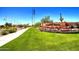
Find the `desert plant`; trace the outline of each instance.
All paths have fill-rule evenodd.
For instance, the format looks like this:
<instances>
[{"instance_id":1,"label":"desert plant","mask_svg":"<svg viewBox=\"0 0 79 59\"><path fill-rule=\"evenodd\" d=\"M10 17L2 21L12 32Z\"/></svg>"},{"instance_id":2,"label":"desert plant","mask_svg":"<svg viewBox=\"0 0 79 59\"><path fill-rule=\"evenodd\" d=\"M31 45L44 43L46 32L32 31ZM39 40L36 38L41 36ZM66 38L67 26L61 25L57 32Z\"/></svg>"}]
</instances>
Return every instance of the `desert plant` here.
<instances>
[{"instance_id":1,"label":"desert plant","mask_svg":"<svg viewBox=\"0 0 79 59\"><path fill-rule=\"evenodd\" d=\"M13 33L17 31L17 28L15 27L13 27L8 30L9 33Z\"/></svg>"},{"instance_id":2,"label":"desert plant","mask_svg":"<svg viewBox=\"0 0 79 59\"><path fill-rule=\"evenodd\" d=\"M13 33L17 31L17 28L15 27L9 27L9 29L6 29L6 28L1 31L1 35L5 35L11 33Z\"/></svg>"},{"instance_id":3,"label":"desert plant","mask_svg":"<svg viewBox=\"0 0 79 59\"><path fill-rule=\"evenodd\" d=\"M2 29L1 35L5 35L9 33L8 30L4 29L3 31Z\"/></svg>"}]
</instances>

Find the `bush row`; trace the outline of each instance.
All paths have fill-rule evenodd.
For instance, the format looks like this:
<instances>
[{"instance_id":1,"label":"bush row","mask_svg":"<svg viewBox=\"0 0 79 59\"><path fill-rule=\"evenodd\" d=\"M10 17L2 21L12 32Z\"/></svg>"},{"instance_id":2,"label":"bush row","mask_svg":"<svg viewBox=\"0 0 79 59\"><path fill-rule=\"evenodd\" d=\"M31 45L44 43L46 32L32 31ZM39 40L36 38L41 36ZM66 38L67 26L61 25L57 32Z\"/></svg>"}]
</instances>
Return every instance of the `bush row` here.
<instances>
[{"instance_id":1,"label":"bush row","mask_svg":"<svg viewBox=\"0 0 79 59\"><path fill-rule=\"evenodd\" d=\"M1 31L1 35L5 35L11 33L13 33L17 31L17 28L13 27L12 27L8 29L4 29Z\"/></svg>"}]
</instances>

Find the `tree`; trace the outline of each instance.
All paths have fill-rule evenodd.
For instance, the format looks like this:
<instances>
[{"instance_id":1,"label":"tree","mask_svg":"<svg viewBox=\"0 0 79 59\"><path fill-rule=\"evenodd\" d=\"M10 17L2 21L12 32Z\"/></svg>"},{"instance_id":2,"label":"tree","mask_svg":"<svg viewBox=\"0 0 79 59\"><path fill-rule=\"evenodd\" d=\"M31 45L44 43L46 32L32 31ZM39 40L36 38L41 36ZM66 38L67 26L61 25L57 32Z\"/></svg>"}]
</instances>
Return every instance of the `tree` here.
<instances>
[{"instance_id":1,"label":"tree","mask_svg":"<svg viewBox=\"0 0 79 59\"><path fill-rule=\"evenodd\" d=\"M40 20L42 21L40 22L44 23L48 22L52 22L54 21L50 20L50 16L46 16Z\"/></svg>"},{"instance_id":2,"label":"tree","mask_svg":"<svg viewBox=\"0 0 79 59\"><path fill-rule=\"evenodd\" d=\"M11 27L12 25L12 23L5 23L6 28L7 26Z\"/></svg>"},{"instance_id":3,"label":"tree","mask_svg":"<svg viewBox=\"0 0 79 59\"><path fill-rule=\"evenodd\" d=\"M38 27L42 24L40 22L36 22L38 23L35 23L34 27Z\"/></svg>"}]
</instances>

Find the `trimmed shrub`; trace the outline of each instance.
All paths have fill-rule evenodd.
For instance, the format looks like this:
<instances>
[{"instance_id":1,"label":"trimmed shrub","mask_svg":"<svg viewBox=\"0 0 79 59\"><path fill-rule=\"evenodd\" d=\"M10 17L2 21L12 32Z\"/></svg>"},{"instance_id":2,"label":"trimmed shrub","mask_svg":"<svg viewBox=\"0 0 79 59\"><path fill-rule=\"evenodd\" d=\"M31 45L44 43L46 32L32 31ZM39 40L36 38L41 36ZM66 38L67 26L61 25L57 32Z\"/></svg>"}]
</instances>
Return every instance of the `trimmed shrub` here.
<instances>
[{"instance_id":1,"label":"trimmed shrub","mask_svg":"<svg viewBox=\"0 0 79 59\"><path fill-rule=\"evenodd\" d=\"M8 29L4 29L1 31L1 35L7 35L5 34L13 33L17 31L17 28L15 27L11 27Z\"/></svg>"},{"instance_id":2,"label":"trimmed shrub","mask_svg":"<svg viewBox=\"0 0 79 59\"><path fill-rule=\"evenodd\" d=\"M17 31L17 28L13 27L8 30L10 32L8 33L13 33Z\"/></svg>"},{"instance_id":3,"label":"trimmed shrub","mask_svg":"<svg viewBox=\"0 0 79 59\"><path fill-rule=\"evenodd\" d=\"M5 35L9 33L8 30L7 31L6 29L2 31L1 34L1 35Z\"/></svg>"}]
</instances>

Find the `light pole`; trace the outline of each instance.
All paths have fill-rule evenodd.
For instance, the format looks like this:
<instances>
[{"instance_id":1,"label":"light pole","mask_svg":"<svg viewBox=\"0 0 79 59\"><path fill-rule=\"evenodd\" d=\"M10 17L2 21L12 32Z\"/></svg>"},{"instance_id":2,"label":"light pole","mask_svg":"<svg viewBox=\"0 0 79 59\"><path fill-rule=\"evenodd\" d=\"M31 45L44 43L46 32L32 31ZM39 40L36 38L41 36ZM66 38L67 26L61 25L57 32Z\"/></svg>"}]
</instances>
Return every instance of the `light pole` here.
<instances>
[{"instance_id":1,"label":"light pole","mask_svg":"<svg viewBox=\"0 0 79 59\"><path fill-rule=\"evenodd\" d=\"M34 25L35 17L35 9L33 7L32 12L32 27Z\"/></svg>"}]
</instances>

